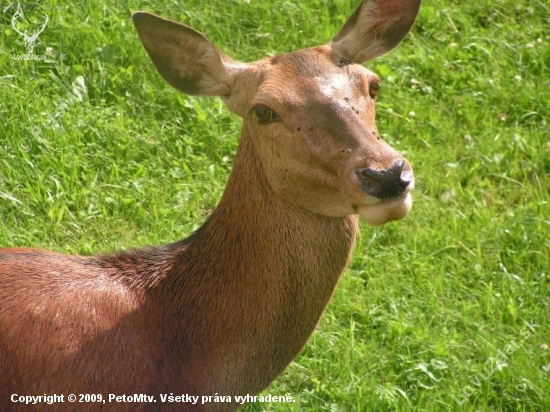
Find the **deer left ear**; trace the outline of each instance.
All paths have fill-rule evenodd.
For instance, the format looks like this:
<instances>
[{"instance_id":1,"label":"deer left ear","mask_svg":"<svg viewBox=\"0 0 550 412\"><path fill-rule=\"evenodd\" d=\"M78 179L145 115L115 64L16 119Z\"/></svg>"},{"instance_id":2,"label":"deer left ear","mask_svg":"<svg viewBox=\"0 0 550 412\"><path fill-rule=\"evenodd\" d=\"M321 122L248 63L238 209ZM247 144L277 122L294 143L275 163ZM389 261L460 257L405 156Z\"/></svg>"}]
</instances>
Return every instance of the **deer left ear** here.
<instances>
[{"instance_id":1,"label":"deer left ear","mask_svg":"<svg viewBox=\"0 0 550 412\"><path fill-rule=\"evenodd\" d=\"M188 26L145 12L135 12L132 17L139 36L147 52L158 71L167 82L175 88L187 94L194 95L215 95L223 97L229 95L233 76L237 65L200 32Z\"/></svg>"},{"instance_id":2,"label":"deer left ear","mask_svg":"<svg viewBox=\"0 0 550 412\"><path fill-rule=\"evenodd\" d=\"M410 30L414 22L420 6L421 0L364 0L330 44L331 47L344 57L356 63L361 63L379 56L387 52L397 46Z\"/></svg>"}]
</instances>

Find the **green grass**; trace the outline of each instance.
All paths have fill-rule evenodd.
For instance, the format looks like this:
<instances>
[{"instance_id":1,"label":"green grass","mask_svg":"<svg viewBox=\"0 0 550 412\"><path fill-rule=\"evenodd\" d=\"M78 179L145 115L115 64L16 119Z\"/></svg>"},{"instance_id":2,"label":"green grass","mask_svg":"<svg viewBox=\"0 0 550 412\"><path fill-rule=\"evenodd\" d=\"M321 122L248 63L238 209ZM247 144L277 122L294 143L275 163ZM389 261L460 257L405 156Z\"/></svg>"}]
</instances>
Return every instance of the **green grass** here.
<instances>
[{"instance_id":1,"label":"green grass","mask_svg":"<svg viewBox=\"0 0 550 412\"><path fill-rule=\"evenodd\" d=\"M425 1L413 31L398 49L366 65L384 79L378 105L378 127L383 136L413 163L417 179L414 208L407 219L378 228L364 225L354 258L316 332L296 361L264 392L276 395L292 394L296 404L256 403L245 408L249 411L550 411L550 124L550 7L546 1L475 1ZM231 56L244 61L329 41L359 1L198 1L174 2L53 2L58 8L45 10L51 21L38 39L34 54L48 53L46 61L20 61L12 57L25 52L23 39L11 29L11 10L1 10L0 31L0 246L31 246L84 254L170 242L187 236L205 220L219 200L237 147L241 122L216 99L196 99L178 94L163 82L149 62L130 22L131 11L144 9L190 24L202 31ZM519 345L493 375L484 380L480 374L512 341ZM59 101L76 88L83 98L62 111ZM525 339L525 321L539 326ZM58 128L43 126L56 113ZM87 93L77 87L79 75L85 81ZM30 18L40 20L41 12L32 12Z\"/></svg>"}]
</instances>

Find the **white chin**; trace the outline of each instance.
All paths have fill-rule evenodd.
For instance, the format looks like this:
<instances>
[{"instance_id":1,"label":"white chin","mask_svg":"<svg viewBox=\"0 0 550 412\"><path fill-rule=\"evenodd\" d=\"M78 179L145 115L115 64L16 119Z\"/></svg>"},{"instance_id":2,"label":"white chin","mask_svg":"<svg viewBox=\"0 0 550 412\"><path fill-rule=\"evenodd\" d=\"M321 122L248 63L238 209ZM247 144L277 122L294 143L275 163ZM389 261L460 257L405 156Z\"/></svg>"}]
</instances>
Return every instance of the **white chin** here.
<instances>
[{"instance_id":1,"label":"white chin","mask_svg":"<svg viewBox=\"0 0 550 412\"><path fill-rule=\"evenodd\" d=\"M372 205L359 206L357 209L358 214L367 222L372 225L381 225L393 220L398 220L404 218L409 212L412 206L412 197L409 192L405 196L397 199L384 200Z\"/></svg>"}]
</instances>

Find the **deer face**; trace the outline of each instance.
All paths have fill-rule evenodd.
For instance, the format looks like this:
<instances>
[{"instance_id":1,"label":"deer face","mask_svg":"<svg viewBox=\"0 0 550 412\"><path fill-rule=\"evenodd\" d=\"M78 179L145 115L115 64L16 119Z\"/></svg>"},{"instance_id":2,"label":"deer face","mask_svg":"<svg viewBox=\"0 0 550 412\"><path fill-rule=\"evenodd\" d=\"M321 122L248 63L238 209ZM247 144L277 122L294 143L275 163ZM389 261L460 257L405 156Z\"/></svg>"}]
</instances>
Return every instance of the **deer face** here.
<instances>
[{"instance_id":1,"label":"deer face","mask_svg":"<svg viewBox=\"0 0 550 412\"><path fill-rule=\"evenodd\" d=\"M141 40L158 71L172 86L185 93L199 95L217 95L223 98L230 109L244 119L244 133L252 137L266 176L275 193L285 201L318 214L337 217L359 214L368 222L375 225L402 218L409 212L412 203L410 193L415 184L411 164L379 137L375 124L375 99L379 85L379 77L359 64L387 52L397 45L410 29L418 11L420 0L364 0L336 37L326 45L280 55L251 63L236 63L212 44L204 35L189 27L146 13L134 13L134 22Z\"/></svg>"},{"instance_id":2,"label":"deer face","mask_svg":"<svg viewBox=\"0 0 550 412\"><path fill-rule=\"evenodd\" d=\"M379 85L379 77L360 65L354 64L332 51L330 47L324 46L281 55L259 62L260 81L254 93L250 93L247 109L244 113L245 125L255 139L267 177L276 192L287 201L319 214L339 217L358 213L372 225L404 217L411 207L410 192L415 184L410 164L379 137L375 123L375 100Z\"/></svg>"}]
</instances>

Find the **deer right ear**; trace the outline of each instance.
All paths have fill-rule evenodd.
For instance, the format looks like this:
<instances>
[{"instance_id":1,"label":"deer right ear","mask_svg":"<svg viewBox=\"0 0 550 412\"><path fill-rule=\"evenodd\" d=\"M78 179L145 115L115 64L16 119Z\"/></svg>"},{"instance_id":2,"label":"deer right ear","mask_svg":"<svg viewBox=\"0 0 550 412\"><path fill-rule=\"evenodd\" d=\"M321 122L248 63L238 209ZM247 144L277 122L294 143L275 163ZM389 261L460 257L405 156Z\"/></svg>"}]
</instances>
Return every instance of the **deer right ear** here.
<instances>
[{"instance_id":1,"label":"deer right ear","mask_svg":"<svg viewBox=\"0 0 550 412\"><path fill-rule=\"evenodd\" d=\"M201 33L191 27L145 12L137 12L132 15L132 19L140 39L157 70L166 81L175 88L187 94L194 95L213 95L226 97L230 94L234 68L234 62Z\"/></svg>"},{"instance_id":2,"label":"deer right ear","mask_svg":"<svg viewBox=\"0 0 550 412\"><path fill-rule=\"evenodd\" d=\"M329 45L343 57L359 64L384 54L399 44L409 31L414 22L420 6L421 0L363 0L363 2L346 23L340 32Z\"/></svg>"}]
</instances>

